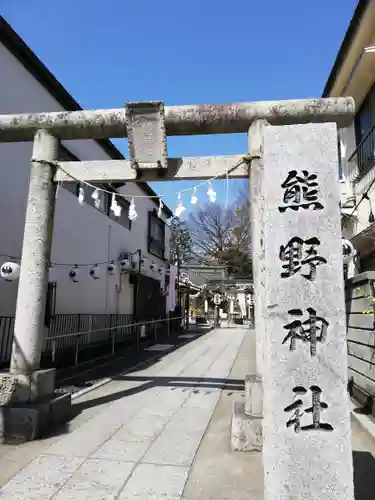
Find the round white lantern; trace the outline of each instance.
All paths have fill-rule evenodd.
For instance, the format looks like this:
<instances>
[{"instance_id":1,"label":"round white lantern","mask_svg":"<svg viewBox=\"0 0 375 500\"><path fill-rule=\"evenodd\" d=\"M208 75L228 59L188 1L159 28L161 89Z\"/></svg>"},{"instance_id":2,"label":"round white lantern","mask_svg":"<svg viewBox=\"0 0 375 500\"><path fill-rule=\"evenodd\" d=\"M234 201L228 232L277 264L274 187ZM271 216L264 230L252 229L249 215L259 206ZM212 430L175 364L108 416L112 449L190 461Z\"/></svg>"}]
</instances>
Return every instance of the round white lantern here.
<instances>
[{"instance_id":1,"label":"round white lantern","mask_svg":"<svg viewBox=\"0 0 375 500\"><path fill-rule=\"evenodd\" d=\"M20 274L20 266L18 263L12 262L6 262L1 266L0 273L2 278L6 281L11 282L9 281L14 281L18 279Z\"/></svg>"}]
</instances>

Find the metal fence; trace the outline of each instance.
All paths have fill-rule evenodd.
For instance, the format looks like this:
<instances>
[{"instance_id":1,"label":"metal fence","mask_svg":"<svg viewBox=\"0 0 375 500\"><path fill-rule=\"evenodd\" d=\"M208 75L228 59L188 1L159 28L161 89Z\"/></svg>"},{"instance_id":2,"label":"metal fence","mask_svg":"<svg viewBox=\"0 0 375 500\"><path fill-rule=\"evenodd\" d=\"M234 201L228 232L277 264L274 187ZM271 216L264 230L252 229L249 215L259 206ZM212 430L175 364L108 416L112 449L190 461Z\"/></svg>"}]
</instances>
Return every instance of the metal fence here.
<instances>
[{"instance_id":1,"label":"metal fence","mask_svg":"<svg viewBox=\"0 0 375 500\"><path fill-rule=\"evenodd\" d=\"M13 339L14 321L15 317L0 317L0 365L9 362L11 355L12 343Z\"/></svg>"},{"instance_id":2,"label":"metal fence","mask_svg":"<svg viewBox=\"0 0 375 500\"><path fill-rule=\"evenodd\" d=\"M128 334L132 334L126 327L132 323L132 314L56 314L51 317L50 325L44 344L44 350L48 350L52 344L48 340L53 337L59 337L59 341L55 344L57 349L62 349L67 348L73 345L72 334L84 332L89 332L91 333L82 337L82 344L89 344L106 342L110 340L109 330L113 327L118 327Z\"/></svg>"},{"instance_id":3,"label":"metal fence","mask_svg":"<svg viewBox=\"0 0 375 500\"><path fill-rule=\"evenodd\" d=\"M160 334L170 335L172 331L180 331L182 317L172 317L134 323L132 314L56 314L51 317L50 326L46 330L42 353L44 358L55 364L56 358L60 358L60 364L69 364L68 358L74 357L74 364L78 364L80 353L90 348L98 348L105 353L115 353L116 345L130 343L138 347L143 339L148 339L156 342ZM10 361L13 337L14 323L14 317L0 317L0 365L6 365Z\"/></svg>"}]
</instances>

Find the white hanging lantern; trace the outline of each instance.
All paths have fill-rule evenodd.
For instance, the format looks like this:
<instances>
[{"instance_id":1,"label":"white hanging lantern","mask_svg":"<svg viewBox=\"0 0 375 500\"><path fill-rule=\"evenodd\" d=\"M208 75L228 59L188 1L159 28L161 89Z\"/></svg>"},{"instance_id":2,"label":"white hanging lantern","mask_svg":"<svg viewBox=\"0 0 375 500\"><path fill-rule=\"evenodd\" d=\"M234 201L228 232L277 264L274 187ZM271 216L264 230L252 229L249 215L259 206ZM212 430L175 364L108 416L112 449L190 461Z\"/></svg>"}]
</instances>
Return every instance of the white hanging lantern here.
<instances>
[{"instance_id":1,"label":"white hanging lantern","mask_svg":"<svg viewBox=\"0 0 375 500\"><path fill-rule=\"evenodd\" d=\"M175 215L176 217L180 217L185 210L185 206L184 208L181 197L181 193L179 193L178 198L178 205L175 210Z\"/></svg>"},{"instance_id":2,"label":"white hanging lantern","mask_svg":"<svg viewBox=\"0 0 375 500\"><path fill-rule=\"evenodd\" d=\"M16 281L19 277L20 273L20 264L13 262L6 262L1 266L0 273L0 274L3 279L8 282L12 281Z\"/></svg>"},{"instance_id":3,"label":"white hanging lantern","mask_svg":"<svg viewBox=\"0 0 375 500\"><path fill-rule=\"evenodd\" d=\"M138 215L136 210L134 197L133 197L130 203L129 207L128 218L132 221L136 219Z\"/></svg>"},{"instance_id":4,"label":"white hanging lantern","mask_svg":"<svg viewBox=\"0 0 375 500\"><path fill-rule=\"evenodd\" d=\"M84 196L84 190L82 186L79 187L78 196L78 201L81 206L83 206L85 194Z\"/></svg>"},{"instance_id":5,"label":"white hanging lantern","mask_svg":"<svg viewBox=\"0 0 375 500\"><path fill-rule=\"evenodd\" d=\"M96 264L90 269L89 273L92 278L96 280L100 278L100 267Z\"/></svg>"},{"instance_id":6,"label":"white hanging lantern","mask_svg":"<svg viewBox=\"0 0 375 500\"><path fill-rule=\"evenodd\" d=\"M158 274L161 275L163 274L163 267L158 267Z\"/></svg>"},{"instance_id":7,"label":"white hanging lantern","mask_svg":"<svg viewBox=\"0 0 375 500\"><path fill-rule=\"evenodd\" d=\"M211 182L209 182L209 186L208 189L207 194L211 203L215 203L216 201L217 195L215 191L213 190Z\"/></svg>"},{"instance_id":8,"label":"white hanging lantern","mask_svg":"<svg viewBox=\"0 0 375 500\"><path fill-rule=\"evenodd\" d=\"M72 282L79 282L80 278L81 270L76 264L69 272L69 278L70 278Z\"/></svg>"},{"instance_id":9,"label":"white hanging lantern","mask_svg":"<svg viewBox=\"0 0 375 500\"><path fill-rule=\"evenodd\" d=\"M150 265L150 270L153 272L156 270L157 266L155 262L151 262L153 263Z\"/></svg>"},{"instance_id":10,"label":"white hanging lantern","mask_svg":"<svg viewBox=\"0 0 375 500\"><path fill-rule=\"evenodd\" d=\"M116 269L117 267L115 262L113 261L111 261L107 266L107 270L109 275L114 275L116 273Z\"/></svg>"},{"instance_id":11,"label":"white hanging lantern","mask_svg":"<svg viewBox=\"0 0 375 500\"><path fill-rule=\"evenodd\" d=\"M356 250L350 240L342 238L342 242L343 254L343 259L344 265L348 265L353 259L356 255Z\"/></svg>"}]
</instances>

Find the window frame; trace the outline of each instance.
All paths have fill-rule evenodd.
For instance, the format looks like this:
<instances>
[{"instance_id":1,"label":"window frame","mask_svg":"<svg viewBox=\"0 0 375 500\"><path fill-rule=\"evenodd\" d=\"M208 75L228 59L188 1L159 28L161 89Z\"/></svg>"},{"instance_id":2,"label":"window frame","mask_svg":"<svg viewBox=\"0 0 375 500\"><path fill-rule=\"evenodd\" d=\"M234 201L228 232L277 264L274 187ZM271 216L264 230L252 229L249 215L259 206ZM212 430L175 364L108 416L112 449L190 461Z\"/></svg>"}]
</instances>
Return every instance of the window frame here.
<instances>
[{"instance_id":1,"label":"window frame","mask_svg":"<svg viewBox=\"0 0 375 500\"><path fill-rule=\"evenodd\" d=\"M156 210L155 209L148 212L148 222L147 245L147 249L148 253L165 261L166 245L166 241L165 243L166 235L166 230L165 225L166 227L165 221L158 217ZM152 247L153 242L153 238L151 235L151 228L153 223L158 224L161 229L163 241L162 242L162 247L160 253Z\"/></svg>"},{"instance_id":2,"label":"window frame","mask_svg":"<svg viewBox=\"0 0 375 500\"><path fill-rule=\"evenodd\" d=\"M375 83L370 89L363 101L355 116L354 120L356 143L357 148L362 141L362 140L375 125ZM362 124L366 122L369 119L369 127L362 133Z\"/></svg>"}]
</instances>

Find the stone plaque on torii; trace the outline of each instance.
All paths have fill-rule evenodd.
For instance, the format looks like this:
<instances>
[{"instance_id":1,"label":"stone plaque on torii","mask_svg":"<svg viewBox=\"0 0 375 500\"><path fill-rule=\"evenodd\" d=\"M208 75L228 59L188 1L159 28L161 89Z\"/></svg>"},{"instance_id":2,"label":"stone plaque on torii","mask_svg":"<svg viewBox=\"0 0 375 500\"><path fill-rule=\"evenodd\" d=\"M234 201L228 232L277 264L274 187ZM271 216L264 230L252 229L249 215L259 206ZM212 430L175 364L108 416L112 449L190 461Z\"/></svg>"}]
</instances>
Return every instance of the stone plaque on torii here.
<instances>
[{"instance_id":1,"label":"stone plaque on torii","mask_svg":"<svg viewBox=\"0 0 375 500\"><path fill-rule=\"evenodd\" d=\"M349 407L346 389L347 375L346 341L339 206L337 128L349 126L354 118L354 101L350 98L321 99L232 104L164 107L162 102L132 103L122 109L14 115L0 115L0 142L34 141L16 312L13 347L10 372L0 375L0 403L8 432L27 432L29 439L35 437L40 419L33 419L33 411L43 413L48 395L53 405L53 371L41 372L40 362L44 331L44 313L51 246L56 183L62 181L117 182L204 179L210 179L224 172L231 178L249 178L253 248L256 345L256 371L249 379L249 391L256 400L247 402L247 415L250 427L263 435L265 486L265 500L287 500L305 498L312 500L353 500L352 460ZM245 155L195 158L167 158L166 136L179 135L237 133L248 132L249 146ZM128 137L130 141L130 160L58 162L60 140ZM263 402L256 399L262 391L263 386ZM43 395L44 408L37 406Z\"/></svg>"}]
</instances>

